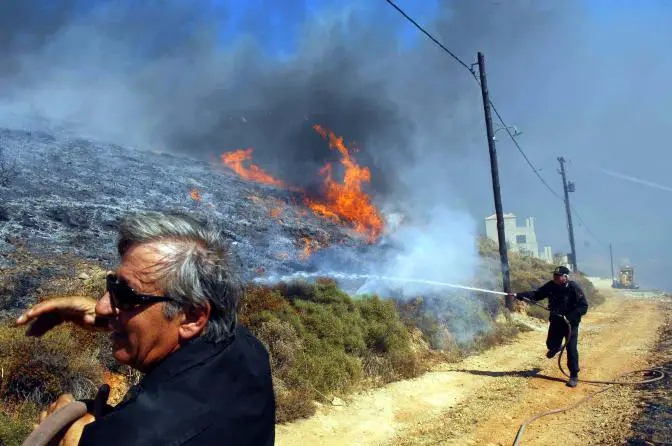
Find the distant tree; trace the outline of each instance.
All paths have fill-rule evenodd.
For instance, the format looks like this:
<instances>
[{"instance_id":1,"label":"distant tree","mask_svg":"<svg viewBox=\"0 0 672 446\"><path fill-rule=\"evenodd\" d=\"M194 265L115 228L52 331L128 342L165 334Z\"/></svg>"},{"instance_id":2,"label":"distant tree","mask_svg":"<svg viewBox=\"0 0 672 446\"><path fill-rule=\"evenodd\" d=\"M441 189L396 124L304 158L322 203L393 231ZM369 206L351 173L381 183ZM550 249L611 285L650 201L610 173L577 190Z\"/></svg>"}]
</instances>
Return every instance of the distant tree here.
<instances>
[{"instance_id":1,"label":"distant tree","mask_svg":"<svg viewBox=\"0 0 672 446\"><path fill-rule=\"evenodd\" d=\"M10 162L6 154L4 147L0 144L0 186L7 187L15 177L17 174L17 167L15 162Z\"/></svg>"}]
</instances>

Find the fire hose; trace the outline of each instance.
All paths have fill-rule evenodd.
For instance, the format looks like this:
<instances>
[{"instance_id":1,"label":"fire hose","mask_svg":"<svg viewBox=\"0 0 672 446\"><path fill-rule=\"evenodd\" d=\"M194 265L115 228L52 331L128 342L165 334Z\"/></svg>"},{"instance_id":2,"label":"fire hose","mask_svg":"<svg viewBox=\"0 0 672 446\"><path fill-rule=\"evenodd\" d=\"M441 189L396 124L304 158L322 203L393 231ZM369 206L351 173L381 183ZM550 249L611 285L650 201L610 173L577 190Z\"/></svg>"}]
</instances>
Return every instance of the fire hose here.
<instances>
[{"instance_id":1,"label":"fire hose","mask_svg":"<svg viewBox=\"0 0 672 446\"><path fill-rule=\"evenodd\" d=\"M96 418L102 415L105 409L105 405L110 391L109 385L103 384L98 390L97 394L94 400L82 401L74 401L50 414L28 437L22 444L22 446L48 446L59 434L63 434L73 423L88 413L93 413Z\"/></svg>"},{"instance_id":2,"label":"fire hose","mask_svg":"<svg viewBox=\"0 0 672 446\"><path fill-rule=\"evenodd\" d=\"M657 375L652 378L639 381L616 381L586 380L578 379L579 382L591 384L606 384L610 386L587 395L572 405L563 408L555 409L539 413L525 420L520 426L512 446L519 446L523 434L527 426L534 421L545 416L565 412L574 408L591 399L597 395L613 388L613 385L636 385L647 384L662 380L666 376L661 368L652 368L626 372L620 375L619 378L638 373L647 373L650 375ZM567 334L558 356L558 366L563 375L570 378L562 366L562 357L567 344L570 340L572 335L571 325L565 316L553 312L547 307L529 299L521 299L529 304L535 305L561 317L567 326Z\"/></svg>"}]
</instances>

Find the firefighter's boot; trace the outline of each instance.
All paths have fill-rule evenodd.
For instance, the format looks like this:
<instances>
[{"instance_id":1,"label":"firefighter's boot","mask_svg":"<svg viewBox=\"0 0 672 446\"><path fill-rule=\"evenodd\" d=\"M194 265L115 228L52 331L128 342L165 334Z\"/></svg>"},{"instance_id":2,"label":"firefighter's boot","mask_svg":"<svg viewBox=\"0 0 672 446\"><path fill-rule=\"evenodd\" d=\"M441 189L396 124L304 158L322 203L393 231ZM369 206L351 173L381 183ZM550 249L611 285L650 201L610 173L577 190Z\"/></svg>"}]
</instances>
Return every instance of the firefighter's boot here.
<instances>
[{"instance_id":1,"label":"firefighter's boot","mask_svg":"<svg viewBox=\"0 0 672 446\"><path fill-rule=\"evenodd\" d=\"M554 357L560 350L561 349L551 350L549 349L546 354L546 357L550 359Z\"/></svg>"}]
</instances>

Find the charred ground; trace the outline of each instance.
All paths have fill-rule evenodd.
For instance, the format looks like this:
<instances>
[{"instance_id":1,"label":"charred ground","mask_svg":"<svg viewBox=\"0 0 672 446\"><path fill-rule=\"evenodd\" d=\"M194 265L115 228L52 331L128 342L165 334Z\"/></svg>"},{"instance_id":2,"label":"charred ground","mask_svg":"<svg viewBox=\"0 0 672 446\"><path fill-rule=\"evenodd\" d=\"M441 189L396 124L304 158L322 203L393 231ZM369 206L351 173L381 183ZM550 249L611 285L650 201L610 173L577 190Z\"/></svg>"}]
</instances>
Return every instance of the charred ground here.
<instances>
[{"instance_id":1,"label":"charred ground","mask_svg":"<svg viewBox=\"0 0 672 446\"><path fill-rule=\"evenodd\" d=\"M110 265L116 260L115 243L117 221L123 214L138 210L181 211L219 224L235 247L246 272L252 275L271 270L280 274L311 269L311 260L304 255L305 240L313 240L320 244L355 248L361 243L348 234L347 229L312 215L292 192L265 185L246 182L229 173L219 160L198 160L172 154L141 150L79 138L67 133L0 129L0 142L4 155L15 167L11 180L6 186L0 186L0 268L14 265L9 255L20 244L37 256L48 256L67 252L80 257ZM196 200L191 194L196 191Z\"/></svg>"}]
</instances>

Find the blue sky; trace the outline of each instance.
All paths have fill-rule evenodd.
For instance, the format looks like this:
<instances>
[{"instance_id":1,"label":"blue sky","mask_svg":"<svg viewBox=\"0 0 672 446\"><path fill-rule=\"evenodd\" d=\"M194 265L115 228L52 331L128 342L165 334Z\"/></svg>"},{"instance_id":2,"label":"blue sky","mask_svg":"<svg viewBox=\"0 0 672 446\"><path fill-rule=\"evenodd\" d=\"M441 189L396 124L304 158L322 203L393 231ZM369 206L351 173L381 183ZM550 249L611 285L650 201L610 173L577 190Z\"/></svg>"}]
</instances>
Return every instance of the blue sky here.
<instances>
[{"instance_id":1,"label":"blue sky","mask_svg":"<svg viewBox=\"0 0 672 446\"><path fill-rule=\"evenodd\" d=\"M345 3L341 0L283 0L279 1L263 0L219 0L228 10L228 20L222 31L222 37L224 42L237 37L242 33L250 31L248 20L254 20L254 34L269 54L282 55L291 55L295 47L297 36L301 26L311 15L322 14ZM672 10L672 2L663 0L583 0L589 15L596 21L596 25L603 21L616 20L624 15L637 14L656 14L661 9ZM427 38L421 34L384 0L370 0L358 4L362 14L369 15L372 21L377 22L380 18L391 19L391 23L397 23L397 34L403 46L410 47L420 39ZM439 6L440 0L396 0L397 5L422 25L429 24Z\"/></svg>"},{"instance_id":2,"label":"blue sky","mask_svg":"<svg viewBox=\"0 0 672 446\"><path fill-rule=\"evenodd\" d=\"M222 4L228 9L228 21L222 32L223 41L236 38L242 33L250 31L246 23L251 17L255 24L255 36L270 54L287 55L293 52L300 27L310 16L324 13L345 3L341 0L285 0L281 1L259 0L247 0L243 3L239 0L222 0ZM388 4L383 0L375 0L366 4L365 10L360 8L362 14L370 15L371 20L376 21L381 15L387 18L396 18L398 25L398 34L401 42L405 45L411 45L420 38L424 38L412 25L408 23ZM416 20L422 24L430 21L439 4L438 0L402 0L396 3Z\"/></svg>"}]
</instances>

